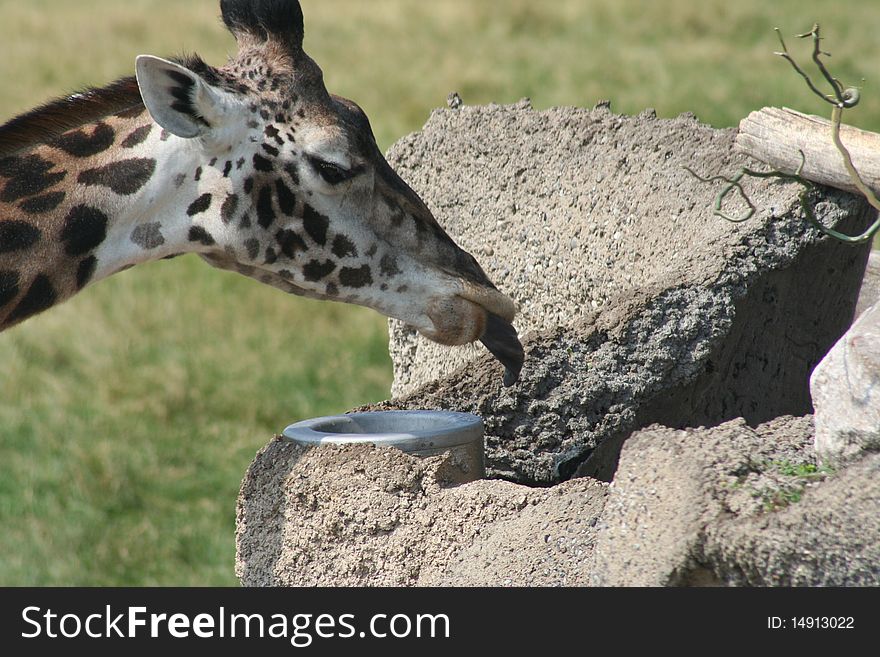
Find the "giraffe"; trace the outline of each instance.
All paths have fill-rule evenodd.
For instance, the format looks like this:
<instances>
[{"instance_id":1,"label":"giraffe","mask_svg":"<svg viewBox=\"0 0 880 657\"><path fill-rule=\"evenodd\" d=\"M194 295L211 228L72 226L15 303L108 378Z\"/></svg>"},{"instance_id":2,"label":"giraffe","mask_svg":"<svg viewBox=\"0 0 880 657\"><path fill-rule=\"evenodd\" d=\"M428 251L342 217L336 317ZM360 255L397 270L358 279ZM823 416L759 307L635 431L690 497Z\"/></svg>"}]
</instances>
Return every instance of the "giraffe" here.
<instances>
[{"instance_id":1,"label":"giraffe","mask_svg":"<svg viewBox=\"0 0 880 657\"><path fill-rule=\"evenodd\" d=\"M496 289L476 260L449 237L417 194L394 172L378 149L367 117L356 103L327 92L320 67L303 51L303 16L298 0L220 0L223 21L237 41L238 51L223 67L212 67L196 55L171 60L143 54L135 60L136 75L47 103L0 126L0 332L70 298L84 287L140 263L195 252L214 267L235 271L292 294L366 306L411 325L428 339L449 346L481 341L506 368L505 386L515 383L525 357L512 322L517 311L513 301Z\"/></svg>"}]
</instances>

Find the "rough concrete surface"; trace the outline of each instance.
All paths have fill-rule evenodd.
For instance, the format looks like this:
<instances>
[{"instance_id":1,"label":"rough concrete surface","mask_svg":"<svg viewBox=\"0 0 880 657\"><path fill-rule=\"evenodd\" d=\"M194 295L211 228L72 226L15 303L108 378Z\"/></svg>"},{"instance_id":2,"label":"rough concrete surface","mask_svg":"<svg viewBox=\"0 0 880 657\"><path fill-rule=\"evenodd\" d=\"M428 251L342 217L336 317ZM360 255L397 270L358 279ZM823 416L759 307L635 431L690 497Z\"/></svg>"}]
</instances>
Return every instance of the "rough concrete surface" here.
<instances>
[{"instance_id":1,"label":"rough concrete surface","mask_svg":"<svg viewBox=\"0 0 880 657\"><path fill-rule=\"evenodd\" d=\"M532 488L495 479L455 485L456 468L443 456L419 459L390 448L364 446L305 448L277 439L260 452L243 481L238 510L236 571L244 586L509 586L880 585L880 454L873 454L837 471L820 463L812 449L812 417L782 417L753 429L740 419L709 429L676 430L655 426L636 433L624 446L617 475L610 485L586 477L547 488Z\"/></svg>"},{"instance_id":2,"label":"rough concrete surface","mask_svg":"<svg viewBox=\"0 0 880 657\"><path fill-rule=\"evenodd\" d=\"M873 455L837 473L821 465L812 450L812 422L809 416L800 418L782 417L753 429L739 419L712 429L676 430L654 427L636 433L624 446L617 475L610 488L597 539L593 584L606 586L733 585L837 585L880 585L880 455Z\"/></svg>"},{"instance_id":3,"label":"rough concrete surface","mask_svg":"<svg viewBox=\"0 0 880 657\"><path fill-rule=\"evenodd\" d=\"M656 422L675 427L709 425L742 416L754 424L780 415L811 413L808 380L810 371L851 322L868 251L823 238L804 221L797 206L798 185L753 181L746 187L758 211L753 219L736 225L711 215L719 186L699 183L682 168L684 164L705 175L734 171L746 161L733 150L734 130L714 130L685 115L668 121L647 112L635 117L618 116L606 109L558 108L536 113L526 102L511 106L467 107L435 111L422 131L401 140L389 151L389 161L417 190L458 243L475 254L494 282L522 306L516 325L523 336L527 357L520 384L508 389L501 388L501 369L480 346L449 348L433 344L396 322L391 322L391 351L395 369L394 400L379 408L442 408L480 413L487 428L487 463L490 476L544 485L578 474L611 477L620 441L633 430ZM850 230L865 225L874 214L863 200L828 188L814 199L822 221ZM730 212L742 210L733 200Z\"/></svg>"},{"instance_id":4,"label":"rough concrete surface","mask_svg":"<svg viewBox=\"0 0 880 657\"><path fill-rule=\"evenodd\" d=\"M533 489L507 482L484 480L456 487L448 476L456 471L443 456L421 459L393 449L362 446L303 448L284 440L273 441L260 453L243 481L238 507L236 572L244 586L345 586L478 585L586 585L589 581L597 521L604 505L607 485L594 480L577 479L549 489Z\"/></svg>"}]
</instances>

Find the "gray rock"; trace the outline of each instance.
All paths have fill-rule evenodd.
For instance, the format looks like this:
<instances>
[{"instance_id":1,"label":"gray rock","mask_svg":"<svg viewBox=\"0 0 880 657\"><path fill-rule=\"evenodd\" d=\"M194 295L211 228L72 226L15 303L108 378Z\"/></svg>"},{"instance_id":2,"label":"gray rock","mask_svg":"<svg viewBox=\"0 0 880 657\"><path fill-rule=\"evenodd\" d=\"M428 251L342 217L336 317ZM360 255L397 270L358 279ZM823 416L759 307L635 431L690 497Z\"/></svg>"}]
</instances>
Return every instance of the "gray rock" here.
<instances>
[{"instance_id":1,"label":"gray rock","mask_svg":"<svg viewBox=\"0 0 880 657\"><path fill-rule=\"evenodd\" d=\"M489 476L505 478L458 485L444 456L422 460L391 450L360 447L304 449L276 440L258 454L243 481L238 507L236 571L244 585L488 585L880 584L880 455L871 455L832 474L812 452L812 418L774 417L810 413L808 374L851 322L868 252L822 237L799 217L796 186L755 181L748 190L759 211L751 221L732 225L710 215L716 189L697 183L680 168L684 163L704 174L733 171L745 161L733 152L733 133L702 126L692 118L620 117L601 107L591 111L567 108L536 112L525 104L436 111L422 132L400 141L388 156L461 245L477 255L491 277L522 305L520 327L528 358L519 385L503 389L501 367L480 347L449 349L430 344L392 322L396 398L372 408L437 408L475 412L485 419ZM861 198L822 188L813 200L821 221L850 233L862 229L874 216ZM721 424L713 429L645 429L623 444L633 431L657 423L677 427ZM564 482L575 473L609 479L618 469L611 487L586 476ZM556 486L528 489L522 482Z\"/></svg>"},{"instance_id":2,"label":"gray rock","mask_svg":"<svg viewBox=\"0 0 880 657\"><path fill-rule=\"evenodd\" d=\"M305 448L276 439L259 454L244 478L238 505L236 572L244 586L401 586L424 585L583 585L589 582L597 522L604 503L607 485L588 479L570 481L550 489L534 489L502 481L479 481L455 487L456 468L443 456L420 459L394 449L363 446Z\"/></svg>"},{"instance_id":3,"label":"gray rock","mask_svg":"<svg viewBox=\"0 0 880 657\"><path fill-rule=\"evenodd\" d=\"M859 295L855 316L858 317L870 307L880 301L880 250L873 250L870 255Z\"/></svg>"},{"instance_id":4,"label":"gray rock","mask_svg":"<svg viewBox=\"0 0 880 657\"><path fill-rule=\"evenodd\" d=\"M847 460L858 456L866 450L880 451L880 301L864 312L817 366L810 379L816 426L815 449L819 455L832 461Z\"/></svg>"},{"instance_id":5,"label":"gray rock","mask_svg":"<svg viewBox=\"0 0 880 657\"><path fill-rule=\"evenodd\" d=\"M814 586L879 585L880 577L880 455L873 456L836 473L819 464L811 448L812 431L811 418L784 417L753 429L740 420L711 429L674 430L656 427L638 432L625 444L604 511L594 555L593 584L609 586L740 585Z\"/></svg>"},{"instance_id":6,"label":"gray rock","mask_svg":"<svg viewBox=\"0 0 880 657\"><path fill-rule=\"evenodd\" d=\"M501 369L480 345L449 349L430 343L397 322L391 322L391 352L395 367L394 400L376 408L444 408L479 413L486 424L489 475L544 486L575 474L611 477L622 440L636 429L656 422L673 427L708 425L741 416L754 424L782 415L811 413L808 375L850 323L868 252L822 237L803 220L797 204L798 186L756 181L747 188L759 212L752 220L736 225L711 216L717 187L696 182L681 166L706 174L735 171L745 160L733 152L733 132L700 125L691 115L665 121L648 112L636 117L616 116L606 109L559 108L537 113L525 104L436 110L423 130L400 141L390 151L389 160L420 194L458 243L476 255L493 280L522 306L517 326L524 338L527 358L520 385L501 388ZM822 220L848 231L867 224L874 214L861 198L828 189L814 200Z\"/></svg>"}]
</instances>

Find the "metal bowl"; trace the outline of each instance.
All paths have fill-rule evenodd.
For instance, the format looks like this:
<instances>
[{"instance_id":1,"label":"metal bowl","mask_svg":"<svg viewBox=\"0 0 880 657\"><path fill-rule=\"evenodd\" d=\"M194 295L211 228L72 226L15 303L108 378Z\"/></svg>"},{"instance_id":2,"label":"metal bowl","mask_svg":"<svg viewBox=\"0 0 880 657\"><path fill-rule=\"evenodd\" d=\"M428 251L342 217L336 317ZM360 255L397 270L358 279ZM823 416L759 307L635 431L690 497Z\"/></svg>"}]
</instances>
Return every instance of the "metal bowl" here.
<instances>
[{"instance_id":1,"label":"metal bowl","mask_svg":"<svg viewBox=\"0 0 880 657\"><path fill-rule=\"evenodd\" d=\"M425 457L451 451L459 463L470 475L471 480L485 477L484 446L483 442L484 428L481 418L473 414L447 411L421 410L417 411L387 411L365 412L315 418L289 425L283 432L283 437L303 445L370 443L379 446L391 446L413 455Z\"/></svg>"}]
</instances>

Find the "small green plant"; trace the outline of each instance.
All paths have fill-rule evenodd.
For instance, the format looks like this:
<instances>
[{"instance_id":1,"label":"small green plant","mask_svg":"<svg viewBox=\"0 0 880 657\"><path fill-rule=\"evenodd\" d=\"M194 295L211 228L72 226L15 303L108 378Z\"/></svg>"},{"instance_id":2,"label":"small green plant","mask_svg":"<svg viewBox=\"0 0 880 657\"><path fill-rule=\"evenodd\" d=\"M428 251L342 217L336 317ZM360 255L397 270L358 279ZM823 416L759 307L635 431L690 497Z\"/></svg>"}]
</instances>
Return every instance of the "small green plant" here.
<instances>
[{"instance_id":1,"label":"small green plant","mask_svg":"<svg viewBox=\"0 0 880 657\"><path fill-rule=\"evenodd\" d=\"M804 487L787 487L772 491L768 491L762 494L763 500L763 507L766 512L778 511L798 502L802 499Z\"/></svg>"},{"instance_id":2,"label":"small green plant","mask_svg":"<svg viewBox=\"0 0 880 657\"><path fill-rule=\"evenodd\" d=\"M787 476L809 479L822 478L834 474L834 470L831 466L825 465L820 466L812 463L792 463L788 461L775 461L770 464L778 473Z\"/></svg>"},{"instance_id":3,"label":"small green plant","mask_svg":"<svg viewBox=\"0 0 880 657\"><path fill-rule=\"evenodd\" d=\"M777 511L800 501L807 486L812 482L820 480L834 474L835 469L826 464L819 465L808 462L794 462L787 460L777 460L764 463L764 471L793 479L784 482L778 487L754 491L754 496L760 498L765 512Z\"/></svg>"}]
</instances>

